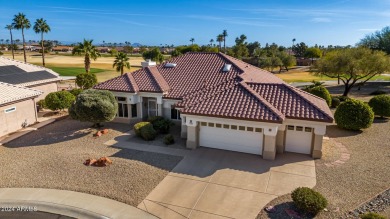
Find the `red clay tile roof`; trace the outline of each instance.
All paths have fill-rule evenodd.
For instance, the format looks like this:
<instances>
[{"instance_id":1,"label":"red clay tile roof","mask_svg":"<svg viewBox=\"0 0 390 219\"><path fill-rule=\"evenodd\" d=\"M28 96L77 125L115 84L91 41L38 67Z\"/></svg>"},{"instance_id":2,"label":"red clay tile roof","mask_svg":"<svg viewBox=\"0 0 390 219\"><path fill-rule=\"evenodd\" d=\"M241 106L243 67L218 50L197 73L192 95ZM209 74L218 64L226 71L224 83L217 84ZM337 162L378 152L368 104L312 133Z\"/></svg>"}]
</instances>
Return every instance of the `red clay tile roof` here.
<instances>
[{"instance_id":1,"label":"red clay tile roof","mask_svg":"<svg viewBox=\"0 0 390 219\"><path fill-rule=\"evenodd\" d=\"M263 97L271 104L275 107L288 118L297 119L311 120L316 121L324 121L331 122L333 121L333 117L325 101L317 97L307 93L301 90L286 84L268 84L248 83L249 88L250 87L257 93Z\"/></svg>"},{"instance_id":2,"label":"red clay tile roof","mask_svg":"<svg viewBox=\"0 0 390 219\"><path fill-rule=\"evenodd\" d=\"M126 92L135 93L139 91L138 85L136 84L135 80L131 74L126 74L119 76L101 83L93 87L96 89L107 90L121 92Z\"/></svg>"},{"instance_id":3,"label":"red clay tile roof","mask_svg":"<svg viewBox=\"0 0 390 219\"><path fill-rule=\"evenodd\" d=\"M174 67L165 67L166 62L154 67L147 67L124 75L99 84L94 88L134 93L139 91L163 93L165 99L178 99L183 100L176 105L181 108L182 113L193 114L249 120L276 122L280 123L286 118L329 122L333 122L333 116L324 100L288 85L280 79L271 73L221 53L186 53L186 54L172 59L168 62L178 64ZM231 69L227 72L222 72L224 64L232 64Z\"/></svg>"},{"instance_id":4,"label":"red clay tile roof","mask_svg":"<svg viewBox=\"0 0 390 219\"><path fill-rule=\"evenodd\" d=\"M240 82L236 79L233 79L217 86L202 89L202 90L188 96L184 98L183 102L178 104L178 106L182 106L181 113L185 114L206 115L206 116L219 117L236 119L282 123L284 119L284 115L253 91L244 83Z\"/></svg>"}]
</instances>

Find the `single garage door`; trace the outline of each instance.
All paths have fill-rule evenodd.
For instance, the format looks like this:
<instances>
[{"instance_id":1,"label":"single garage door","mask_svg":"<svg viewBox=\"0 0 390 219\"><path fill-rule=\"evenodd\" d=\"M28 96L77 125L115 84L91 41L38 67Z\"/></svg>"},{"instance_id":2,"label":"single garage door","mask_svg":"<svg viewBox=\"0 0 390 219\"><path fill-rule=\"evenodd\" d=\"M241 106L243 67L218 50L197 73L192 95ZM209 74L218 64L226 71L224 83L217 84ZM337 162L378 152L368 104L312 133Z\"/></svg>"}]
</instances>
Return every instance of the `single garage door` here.
<instances>
[{"instance_id":1,"label":"single garage door","mask_svg":"<svg viewBox=\"0 0 390 219\"><path fill-rule=\"evenodd\" d=\"M285 151L300 153L306 154L310 154L311 152L312 138L312 134L313 128L309 127L297 126L288 125L287 127Z\"/></svg>"},{"instance_id":2,"label":"single garage door","mask_svg":"<svg viewBox=\"0 0 390 219\"><path fill-rule=\"evenodd\" d=\"M201 122L200 126L199 141L200 146L227 150L248 153L253 154L262 155L263 145L263 130L259 128L245 126L241 126L226 124L215 123L205 122Z\"/></svg>"}]
</instances>

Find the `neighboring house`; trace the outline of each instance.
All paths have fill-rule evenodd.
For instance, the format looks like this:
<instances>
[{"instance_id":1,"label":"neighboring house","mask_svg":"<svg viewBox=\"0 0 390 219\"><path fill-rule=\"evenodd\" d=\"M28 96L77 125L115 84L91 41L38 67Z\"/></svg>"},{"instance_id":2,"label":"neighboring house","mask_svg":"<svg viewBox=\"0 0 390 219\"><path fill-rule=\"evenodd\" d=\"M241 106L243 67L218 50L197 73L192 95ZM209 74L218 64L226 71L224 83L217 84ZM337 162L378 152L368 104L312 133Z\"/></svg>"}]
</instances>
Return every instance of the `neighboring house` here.
<instances>
[{"instance_id":1,"label":"neighboring house","mask_svg":"<svg viewBox=\"0 0 390 219\"><path fill-rule=\"evenodd\" d=\"M44 92L36 100L44 99L48 93L58 91L57 83L61 80L59 74L55 72L50 69L18 61L10 59L4 57L0 57L0 82L2 82L29 88L30 88Z\"/></svg>"},{"instance_id":2,"label":"neighboring house","mask_svg":"<svg viewBox=\"0 0 390 219\"><path fill-rule=\"evenodd\" d=\"M73 47L69 46L56 46L52 48L52 51L55 52L71 52L73 51Z\"/></svg>"},{"instance_id":3,"label":"neighboring house","mask_svg":"<svg viewBox=\"0 0 390 219\"><path fill-rule=\"evenodd\" d=\"M325 101L320 98L289 85L271 73L221 53L188 53L156 66L155 62L147 61L142 63L143 68L134 72L126 74L96 85L96 89L108 90L112 91L118 101L119 109L115 121L128 123L158 115L177 121L181 121L181 136L187 139L187 148L194 148L201 146L261 155L266 159L274 160L276 153L293 152L311 155L315 158L320 158L322 154L322 139L325 134L327 125L331 125L333 121L333 116Z\"/></svg>"},{"instance_id":4,"label":"neighboring house","mask_svg":"<svg viewBox=\"0 0 390 219\"><path fill-rule=\"evenodd\" d=\"M6 135L10 133L14 132L22 128L37 122L36 101L38 96L42 94L42 91L37 90L1 82L0 83L0 136Z\"/></svg>"},{"instance_id":5,"label":"neighboring house","mask_svg":"<svg viewBox=\"0 0 390 219\"><path fill-rule=\"evenodd\" d=\"M111 51L112 50L108 47L97 47L96 49L101 53L107 53Z\"/></svg>"}]
</instances>

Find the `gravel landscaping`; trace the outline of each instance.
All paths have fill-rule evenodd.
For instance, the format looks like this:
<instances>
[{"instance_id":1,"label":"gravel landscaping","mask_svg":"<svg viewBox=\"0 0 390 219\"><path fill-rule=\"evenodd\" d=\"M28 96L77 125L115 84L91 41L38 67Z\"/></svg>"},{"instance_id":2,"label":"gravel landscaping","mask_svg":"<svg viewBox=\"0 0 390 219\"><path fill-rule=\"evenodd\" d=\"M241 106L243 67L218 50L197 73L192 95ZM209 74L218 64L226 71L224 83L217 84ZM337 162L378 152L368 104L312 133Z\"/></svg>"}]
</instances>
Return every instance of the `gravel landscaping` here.
<instances>
[{"instance_id":1,"label":"gravel landscaping","mask_svg":"<svg viewBox=\"0 0 390 219\"><path fill-rule=\"evenodd\" d=\"M390 188L390 173L389 169L390 163L390 147L388 141L390 134L390 121L376 118L372 127L360 132L356 132L343 130L334 125L328 127L327 134L330 138L329 142L324 141L324 157L315 161L316 165L317 183L314 189L324 195L329 201L328 211L322 212L315 218L346 218L347 214L357 208L362 204L376 197L376 195ZM291 218L283 210L287 208L294 209L290 194L279 197L266 205L276 206L276 213L268 213L262 210L257 218ZM334 161L341 152L331 144L332 140L338 142L345 146L350 154L350 158L342 164L329 166L328 163ZM380 214L390 217L390 211L388 206Z\"/></svg>"},{"instance_id":2,"label":"gravel landscaping","mask_svg":"<svg viewBox=\"0 0 390 219\"><path fill-rule=\"evenodd\" d=\"M61 189L82 192L114 199L131 205L136 206L140 203L182 158L174 156L161 154L109 147L102 144L130 130L130 126L125 124L107 123L104 128L109 129L109 133L97 138L92 136L97 130L90 128L91 123L81 123L68 118L57 122L30 133L9 143L4 146L0 146L0 151L2 159L2 167L0 171L0 187L27 187ZM105 167L98 167L84 166L83 162L89 158L97 159L106 155L113 161L112 165Z\"/></svg>"}]
</instances>

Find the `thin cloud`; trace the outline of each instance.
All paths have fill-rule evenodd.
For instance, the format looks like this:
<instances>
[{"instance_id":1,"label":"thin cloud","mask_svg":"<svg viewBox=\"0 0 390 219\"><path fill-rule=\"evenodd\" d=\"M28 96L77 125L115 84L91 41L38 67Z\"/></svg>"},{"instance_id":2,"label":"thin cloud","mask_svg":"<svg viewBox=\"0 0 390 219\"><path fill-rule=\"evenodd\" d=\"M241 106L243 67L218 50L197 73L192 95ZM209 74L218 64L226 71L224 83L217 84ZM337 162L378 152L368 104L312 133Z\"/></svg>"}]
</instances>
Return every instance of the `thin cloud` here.
<instances>
[{"instance_id":1,"label":"thin cloud","mask_svg":"<svg viewBox=\"0 0 390 219\"><path fill-rule=\"evenodd\" d=\"M263 20L259 18L255 18L235 17L222 17L203 15L189 15L188 18L189 18L212 21L217 21L232 24L261 27L280 27L283 25L268 22L260 21Z\"/></svg>"},{"instance_id":2,"label":"thin cloud","mask_svg":"<svg viewBox=\"0 0 390 219\"><path fill-rule=\"evenodd\" d=\"M362 29L358 29L357 31L364 32L374 32L380 30L376 28L360 28Z\"/></svg>"},{"instance_id":3,"label":"thin cloud","mask_svg":"<svg viewBox=\"0 0 390 219\"><path fill-rule=\"evenodd\" d=\"M333 21L329 18L317 17L312 19L311 18L311 22L318 23L329 23Z\"/></svg>"}]
</instances>

